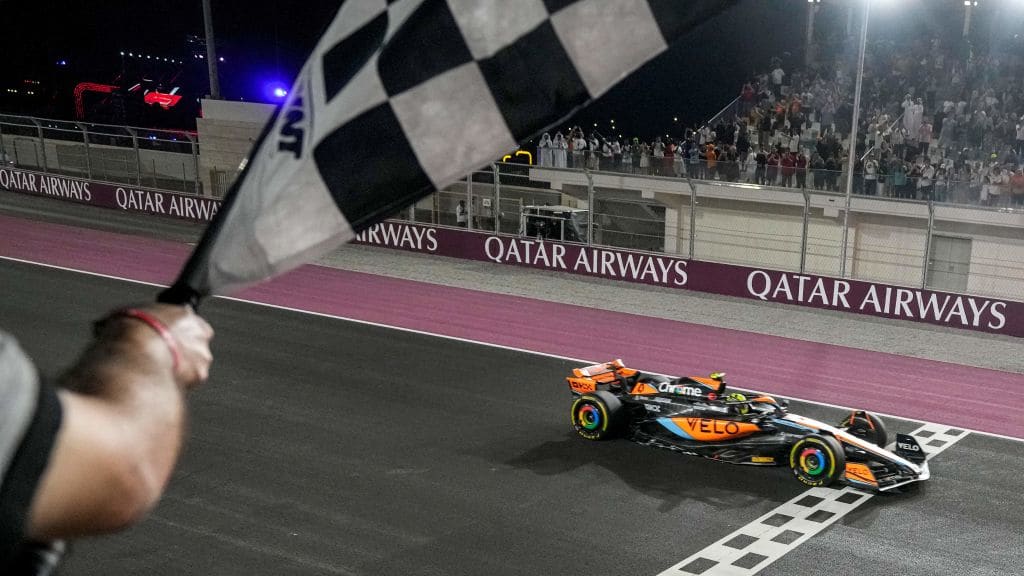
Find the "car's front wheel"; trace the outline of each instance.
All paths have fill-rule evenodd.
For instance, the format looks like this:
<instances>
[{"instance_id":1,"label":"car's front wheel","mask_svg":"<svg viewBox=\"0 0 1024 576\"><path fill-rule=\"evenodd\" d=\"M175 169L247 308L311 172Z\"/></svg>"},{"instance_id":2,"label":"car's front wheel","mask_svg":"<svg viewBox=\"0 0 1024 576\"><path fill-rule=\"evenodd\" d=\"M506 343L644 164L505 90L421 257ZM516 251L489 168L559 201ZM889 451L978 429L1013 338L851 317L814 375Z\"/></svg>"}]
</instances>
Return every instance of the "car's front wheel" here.
<instances>
[{"instance_id":1,"label":"car's front wheel","mask_svg":"<svg viewBox=\"0 0 1024 576\"><path fill-rule=\"evenodd\" d=\"M845 457L842 447L837 440L829 436L812 434L797 441L791 449L789 462L791 470L798 480L809 486L816 487L827 486L845 475Z\"/></svg>"},{"instance_id":2,"label":"car's front wheel","mask_svg":"<svg viewBox=\"0 0 1024 576\"><path fill-rule=\"evenodd\" d=\"M602 440L614 437L621 431L623 416L622 404L617 397L607 391L596 391L582 395L573 402L571 410L571 418L574 429L582 437L589 440Z\"/></svg>"}]
</instances>

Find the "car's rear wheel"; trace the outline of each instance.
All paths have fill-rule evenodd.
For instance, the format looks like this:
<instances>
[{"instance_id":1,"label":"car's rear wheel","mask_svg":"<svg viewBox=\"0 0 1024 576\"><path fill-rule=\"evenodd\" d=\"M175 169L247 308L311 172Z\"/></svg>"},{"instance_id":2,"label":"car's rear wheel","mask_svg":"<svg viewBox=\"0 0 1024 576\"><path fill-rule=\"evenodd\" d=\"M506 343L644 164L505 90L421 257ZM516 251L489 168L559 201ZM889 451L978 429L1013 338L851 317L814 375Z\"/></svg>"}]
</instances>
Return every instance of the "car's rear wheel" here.
<instances>
[{"instance_id":1,"label":"car's rear wheel","mask_svg":"<svg viewBox=\"0 0 1024 576\"><path fill-rule=\"evenodd\" d=\"M883 448L888 444L888 433L883 421L875 415L865 411L851 412L839 425L839 428L843 429L852 435Z\"/></svg>"},{"instance_id":2,"label":"car's rear wheel","mask_svg":"<svg viewBox=\"0 0 1024 576\"><path fill-rule=\"evenodd\" d=\"M828 486L845 474L845 455L839 442L830 436L812 434L797 441L791 449L789 462L790 467L797 479L807 485L814 487Z\"/></svg>"},{"instance_id":3,"label":"car's rear wheel","mask_svg":"<svg viewBox=\"0 0 1024 576\"><path fill-rule=\"evenodd\" d=\"M606 391L596 391L591 393L584 394L575 400L571 409L571 416L573 427L580 436L589 440L602 440L614 437L621 431L623 416L622 405L618 398Z\"/></svg>"}]
</instances>

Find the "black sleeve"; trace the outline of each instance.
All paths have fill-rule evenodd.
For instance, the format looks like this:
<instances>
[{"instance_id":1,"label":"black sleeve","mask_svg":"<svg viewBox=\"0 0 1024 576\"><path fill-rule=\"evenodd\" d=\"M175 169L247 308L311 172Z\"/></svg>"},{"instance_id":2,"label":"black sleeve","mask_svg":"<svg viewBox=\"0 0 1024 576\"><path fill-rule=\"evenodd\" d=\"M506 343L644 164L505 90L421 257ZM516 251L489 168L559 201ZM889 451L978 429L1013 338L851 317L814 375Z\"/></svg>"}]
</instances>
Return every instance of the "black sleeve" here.
<instances>
[{"instance_id":1,"label":"black sleeve","mask_svg":"<svg viewBox=\"0 0 1024 576\"><path fill-rule=\"evenodd\" d=\"M62 419L62 410L55 389L46 383L40 383L35 413L12 459L5 475L0 481L0 573L5 572L4 567L11 559L23 537L30 505L40 480L47 466Z\"/></svg>"}]
</instances>

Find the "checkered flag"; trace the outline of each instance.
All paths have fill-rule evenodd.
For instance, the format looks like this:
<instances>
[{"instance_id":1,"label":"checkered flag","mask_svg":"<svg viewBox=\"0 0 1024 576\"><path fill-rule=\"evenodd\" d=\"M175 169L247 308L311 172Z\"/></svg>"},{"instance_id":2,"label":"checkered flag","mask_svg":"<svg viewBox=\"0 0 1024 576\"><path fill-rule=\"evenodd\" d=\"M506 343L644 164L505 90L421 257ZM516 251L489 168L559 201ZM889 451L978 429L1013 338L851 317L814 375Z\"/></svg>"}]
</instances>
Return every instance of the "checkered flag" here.
<instances>
[{"instance_id":1,"label":"checkered flag","mask_svg":"<svg viewBox=\"0 0 1024 576\"><path fill-rule=\"evenodd\" d=\"M347 0L303 66L286 101L267 126L246 167L174 287L161 298L177 302L235 290L298 266L353 238L356 233L512 150L521 142L564 119L665 50L671 42L733 4L734 0Z\"/></svg>"}]
</instances>

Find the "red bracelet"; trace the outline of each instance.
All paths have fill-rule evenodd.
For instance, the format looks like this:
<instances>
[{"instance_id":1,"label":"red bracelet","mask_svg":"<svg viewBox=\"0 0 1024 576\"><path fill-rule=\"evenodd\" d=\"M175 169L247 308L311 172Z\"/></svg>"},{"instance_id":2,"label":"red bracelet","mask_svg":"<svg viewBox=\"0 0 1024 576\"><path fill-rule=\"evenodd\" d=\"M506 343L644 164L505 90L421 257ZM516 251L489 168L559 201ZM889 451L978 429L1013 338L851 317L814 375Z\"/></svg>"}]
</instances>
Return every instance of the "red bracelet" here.
<instances>
[{"instance_id":1,"label":"red bracelet","mask_svg":"<svg viewBox=\"0 0 1024 576\"><path fill-rule=\"evenodd\" d=\"M125 308L112 313L108 318L125 317L130 317L141 321L155 330L164 341L172 353L173 361L173 369L176 374L180 363L180 350L176 340L165 324L152 315L139 309L131 308Z\"/></svg>"}]
</instances>

